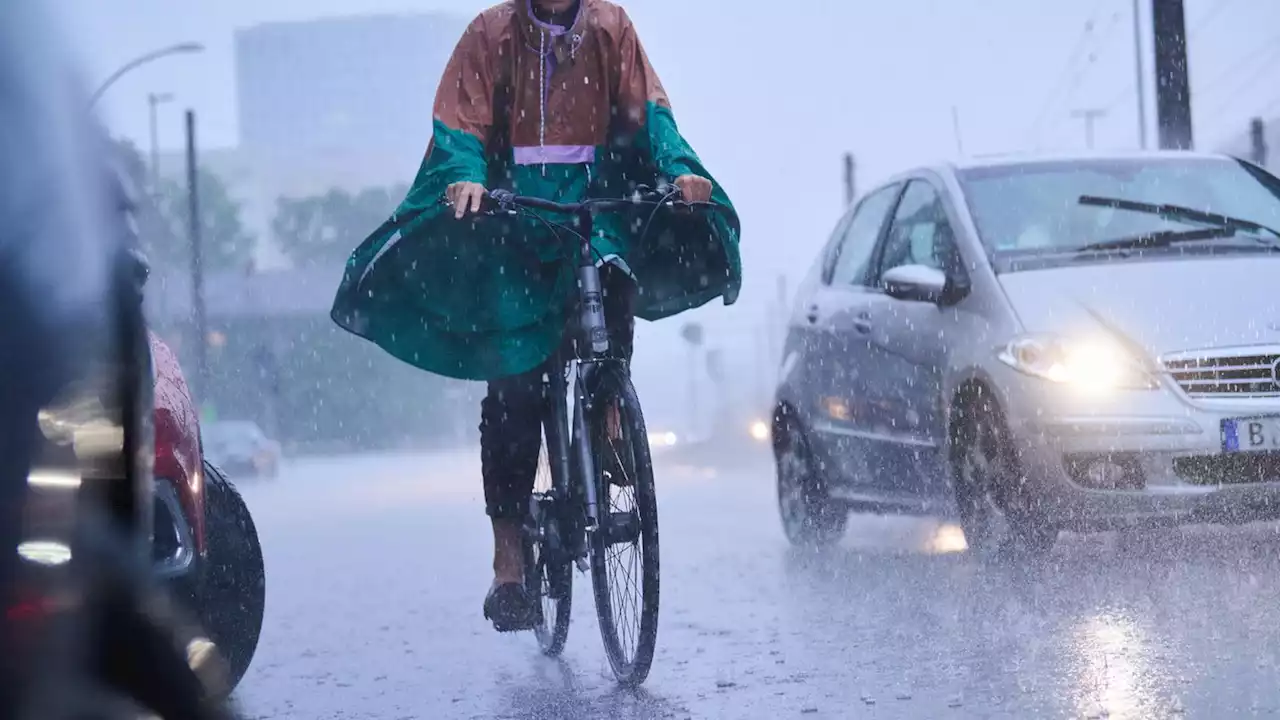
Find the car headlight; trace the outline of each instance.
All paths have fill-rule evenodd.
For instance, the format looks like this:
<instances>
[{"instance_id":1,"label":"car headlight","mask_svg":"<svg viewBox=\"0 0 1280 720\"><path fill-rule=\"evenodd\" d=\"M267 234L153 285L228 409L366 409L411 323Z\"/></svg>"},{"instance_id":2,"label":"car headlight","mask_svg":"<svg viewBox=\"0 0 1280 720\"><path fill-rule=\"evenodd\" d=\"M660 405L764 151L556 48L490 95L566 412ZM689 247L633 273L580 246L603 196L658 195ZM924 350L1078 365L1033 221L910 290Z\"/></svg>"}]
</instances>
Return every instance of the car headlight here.
<instances>
[{"instance_id":1,"label":"car headlight","mask_svg":"<svg viewBox=\"0 0 1280 720\"><path fill-rule=\"evenodd\" d=\"M652 432L648 434L648 439L650 447L668 447L676 445L678 441L677 435L673 432Z\"/></svg>"},{"instance_id":2,"label":"car headlight","mask_svg":"<svg viewBox=\"0 0 1280 720\"><path fill-rule=\"evenodd\" d=\"M770 437L770 430L768 424L762 420L756 420L750 425L749 432L752 438L758 442L766 442Z\"/></svg>"},{"instance_id":3,"label":"car headlight","mask_svg":"<svg viewBox=\"0 0 1280 720\"><path fill-rule=\"evenodd\" d=\"M1057 383L1071 385L1089 391L1104 391L1116 389L1151 389L1157 387L1157 381L1140 360L1116 342L1103 339L1073 339L1049 336L1028 336L1013 340L1000 350L998 356L1001 361L1020 372Z\"/></svg>"}]
</instances>

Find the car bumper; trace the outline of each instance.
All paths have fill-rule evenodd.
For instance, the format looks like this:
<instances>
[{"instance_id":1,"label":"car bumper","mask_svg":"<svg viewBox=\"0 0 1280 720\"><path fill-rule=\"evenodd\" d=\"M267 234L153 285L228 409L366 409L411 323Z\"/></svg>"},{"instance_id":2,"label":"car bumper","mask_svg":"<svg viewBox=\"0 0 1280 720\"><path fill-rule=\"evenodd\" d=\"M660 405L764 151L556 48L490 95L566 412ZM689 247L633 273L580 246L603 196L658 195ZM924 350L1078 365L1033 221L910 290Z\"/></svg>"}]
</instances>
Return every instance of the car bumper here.
<instances>
[{"instance_id":1,"label":"car bumper","mask_svg":"<svg viewBox=\"0 0 1280 720\"><path fill-rule=\"evenodd\" d=\"M1122 390L1102 396L1090 396L1005 369L1005 406L1011 431L1023 453L1023 463L1038 508L1067 528L1089 529L1138 524L1166 524L1184 522L1242 522L1280 517L1280 453L1224 453L1221 428L1223 420L1280 414L1280 399L1207 400L1190 398L1166 381L1157 390Z\"/></svg>"}]
</instances>

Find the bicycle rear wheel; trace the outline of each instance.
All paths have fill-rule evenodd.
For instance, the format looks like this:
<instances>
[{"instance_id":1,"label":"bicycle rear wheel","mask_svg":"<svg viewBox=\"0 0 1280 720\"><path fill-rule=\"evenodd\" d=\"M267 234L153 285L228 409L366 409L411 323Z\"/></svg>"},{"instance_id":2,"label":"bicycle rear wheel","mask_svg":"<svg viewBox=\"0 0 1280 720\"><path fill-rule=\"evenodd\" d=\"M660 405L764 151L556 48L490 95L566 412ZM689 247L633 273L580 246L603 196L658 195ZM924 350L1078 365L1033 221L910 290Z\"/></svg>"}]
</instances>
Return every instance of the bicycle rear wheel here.
<instances>
[{"instance_id":1,"label":"bicycle rear wheel","mask_svg":"<svg viewBox=\"0 0 1280 720\"><path fill-rule=\"evenodd\" d=\"M587 419L600 502L600 527L591 537L591 566L596 609L606 653L616 678L622 685L635 686L647 679L655 650L659 607L659 554L656 497L649 446L642 411L632 383L622 367L602 367L592 394L592 415Z\"/></svg>"},{"instance_id":2,"label":"bicycle rear wheel","mask_svg":"<svg viewBox=\"0 0 1280 720\"><path fill-rule=\"evenodd\" d=\"M524 543L525 582L527 592L539 604L540 616L534 630L542 652L548 656L558 656L563 650L569 630L572 601L572 566L567 554L555 550L563 548L560 517L563 500L559 506L552 498L551 493L553 487L548 446L544 433L544 440L541 448L530 506L530 514L525 528Z\"/></svg>"}]
</instances>

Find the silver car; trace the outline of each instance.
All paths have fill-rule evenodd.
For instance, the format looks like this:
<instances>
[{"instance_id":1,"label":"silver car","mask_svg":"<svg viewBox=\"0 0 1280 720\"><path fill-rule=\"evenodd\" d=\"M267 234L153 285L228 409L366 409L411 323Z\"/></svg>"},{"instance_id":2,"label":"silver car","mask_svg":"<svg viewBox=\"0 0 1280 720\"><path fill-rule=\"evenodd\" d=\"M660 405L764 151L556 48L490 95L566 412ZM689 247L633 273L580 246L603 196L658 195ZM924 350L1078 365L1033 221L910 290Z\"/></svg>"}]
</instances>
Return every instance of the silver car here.
<instances>
[{"instance_id":1,"label":"silver car","mask_svg":"<svg viewBox=\"0 0 1280 720\"><path fill-rule=\"evenodd\" d=\"M1062 531L1181 522L1235 522L1280 517L1280 232L1280 181L1253 165L1229 157L1186 153L1145 153L1121 156L995 160L917 169L870 191L842 218L800 289L785 345L772 427L781 514L788 537L796 543L828 543L840 537L851 511L958 516L971 549L1015 546L1043 553Z\"/></svg>"}]
</instances>

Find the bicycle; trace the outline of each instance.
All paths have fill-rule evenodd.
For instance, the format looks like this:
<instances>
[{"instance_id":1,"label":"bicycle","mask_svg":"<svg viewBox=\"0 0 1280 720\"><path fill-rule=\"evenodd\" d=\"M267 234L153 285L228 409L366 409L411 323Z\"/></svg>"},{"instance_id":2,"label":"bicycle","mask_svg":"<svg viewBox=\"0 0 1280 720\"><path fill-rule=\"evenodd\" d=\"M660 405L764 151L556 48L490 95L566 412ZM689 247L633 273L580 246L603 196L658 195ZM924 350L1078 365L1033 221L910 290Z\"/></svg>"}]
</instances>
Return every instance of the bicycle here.
<instances>
[{"instance_id":1,"label":"bicycle","mask_svg":"<svg viewBox=\"0 0 1280 720\"><path fill-rule=\"evenodd\" d=\"M649 220L663 207L690 209L711 203L684 203L673 185L652 190L641 188L628 199L591 199L580 203L559 203L498 190L487 192L489 214L526 212L555 232L556 227L576 236L577 318L570 357L558 353L550 366L564 369L544 375L543 447L538 467L548 470L536 480L524 537L525 584L539 611L534 631L543 654L554 657L562 651L568 634L572 603L573 569L591 572L595 604L606 654L618 682L629 687L641 684L649 674L656 645L659 599L659 534L653 470L642 410L630 378L628 360L612 354L605 321L602 285L591 242L595 213L653 208ZM622 584L609 573L609 561L617 558L621 544L639 548L640 582ZM615 610L639 609L637 628L620 626ZM533 211L545 211L574 217L575 227L553 222ZM622 510L615 502L614 493L632 492L630 507ZM606 445L620 440L622 445L606 455ZM638 599L621 596L627 590L637 591ZM573 406L571 423L568 404L571 390ZM610 410L617 412L611 428Z\"/></svg>"}]
</instances>

